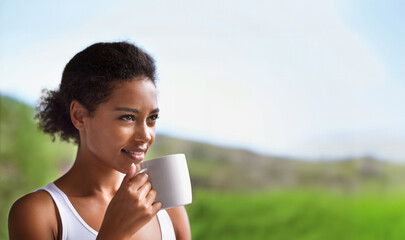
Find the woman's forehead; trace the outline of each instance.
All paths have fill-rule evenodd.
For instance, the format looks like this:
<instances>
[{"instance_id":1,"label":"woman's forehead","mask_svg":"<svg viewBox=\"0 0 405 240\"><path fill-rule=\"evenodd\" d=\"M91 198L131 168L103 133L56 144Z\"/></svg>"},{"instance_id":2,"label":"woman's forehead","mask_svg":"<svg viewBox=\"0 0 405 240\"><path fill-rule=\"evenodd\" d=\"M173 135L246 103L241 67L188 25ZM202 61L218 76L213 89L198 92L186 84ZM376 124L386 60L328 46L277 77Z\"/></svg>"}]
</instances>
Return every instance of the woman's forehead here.
<instances>
[{"instance_id":1,"label":"woman's forehead","mask_svg":"<svg viewBox=\"0 0 405 240\"><path fill-rule=\"evenodd\" d=\"M153 82L146 78L141 79L135 79L131 81L121 82L117 84L112 92L108 102L112 104L127 104L132 105L130 104L140 105L138 104L147 105L153 105L153 107L157 107L157 91L155 86Z\"/></svg>"}]
</instances>

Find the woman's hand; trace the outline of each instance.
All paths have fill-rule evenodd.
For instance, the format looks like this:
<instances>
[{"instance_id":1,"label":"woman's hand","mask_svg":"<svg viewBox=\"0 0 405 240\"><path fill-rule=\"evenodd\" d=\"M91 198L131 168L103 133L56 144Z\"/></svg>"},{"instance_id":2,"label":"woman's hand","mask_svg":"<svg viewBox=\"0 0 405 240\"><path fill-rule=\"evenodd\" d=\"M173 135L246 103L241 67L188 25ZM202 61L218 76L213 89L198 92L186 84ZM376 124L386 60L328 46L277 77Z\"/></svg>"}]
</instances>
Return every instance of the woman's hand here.
<instances>
[{"instance_id":1,"label":"woman's hand","mask_svg":"<svg viewBox=\"0 0 405 240\"><path fill-rule=\"evenodd\" d=\"M146 173L136 174L136 166L132 164L129 171L123 180L120 187L107 208L103 222L98 235L97 239L128 239L147 223L157 214L161 207L161 202L154 202L156 197L156 191L152 189Z\"/></svg>"}]
</instances>

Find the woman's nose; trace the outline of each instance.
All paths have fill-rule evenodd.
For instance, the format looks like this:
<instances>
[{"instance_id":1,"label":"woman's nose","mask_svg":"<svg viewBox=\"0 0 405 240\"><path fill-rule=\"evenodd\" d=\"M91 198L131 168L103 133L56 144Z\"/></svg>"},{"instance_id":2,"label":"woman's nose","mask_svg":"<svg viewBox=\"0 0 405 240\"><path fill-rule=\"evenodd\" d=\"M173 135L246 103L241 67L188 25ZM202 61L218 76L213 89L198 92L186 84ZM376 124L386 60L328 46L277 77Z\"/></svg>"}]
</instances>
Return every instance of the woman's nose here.
<instances>
[{"instance_id":1,"label":"woman's nose","mask_svg":"<svg viewBox=\"0 0 405 240\"><path fill-rule=\"evenodd\" d=\"M137 124L137 126L135 130L134 137L136 141L143 142L149 142L152 138L152 129L145 123L147 122L145 122Z\"/></svg>"}]
</instances>

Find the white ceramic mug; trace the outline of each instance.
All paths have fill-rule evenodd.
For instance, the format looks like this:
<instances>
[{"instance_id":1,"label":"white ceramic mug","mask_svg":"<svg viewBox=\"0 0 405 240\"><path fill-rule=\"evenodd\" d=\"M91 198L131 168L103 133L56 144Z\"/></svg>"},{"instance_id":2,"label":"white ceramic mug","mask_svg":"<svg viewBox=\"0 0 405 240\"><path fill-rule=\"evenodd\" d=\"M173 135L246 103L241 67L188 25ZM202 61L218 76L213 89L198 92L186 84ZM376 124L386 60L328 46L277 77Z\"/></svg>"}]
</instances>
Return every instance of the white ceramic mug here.
<instances>
[{"instance_id":1,"label":"white ceramic mug","mask_svg":"<svg viewBox=\"0 0 405 240\"><path fill-rule=\"evenodd\" d=\"M152 184L152 188L156 190L157 194L155 202L162 202L162 209L166 209L174 207L186 205L192 203L192 192L190 178L186 159L184 154L173 154L149 160L141 163L141 171L146 171L149 177L149 180Z\"/></svg>"}]
</instances>

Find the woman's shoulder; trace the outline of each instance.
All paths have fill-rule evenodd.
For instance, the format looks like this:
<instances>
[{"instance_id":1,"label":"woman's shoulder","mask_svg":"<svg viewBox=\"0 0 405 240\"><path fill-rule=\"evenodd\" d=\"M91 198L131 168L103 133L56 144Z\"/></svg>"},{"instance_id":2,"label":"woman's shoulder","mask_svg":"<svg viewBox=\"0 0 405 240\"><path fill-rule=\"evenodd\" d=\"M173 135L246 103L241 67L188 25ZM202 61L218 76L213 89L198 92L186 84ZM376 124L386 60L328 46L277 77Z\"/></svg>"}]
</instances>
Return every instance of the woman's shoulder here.
<instances>
[{"instance_id":1,"label":"woman's shoulder","mask_svg":"<svg viewBox=\"0 0 405 240\"><path fill-rule=\"evenodd\" d=\"M44 190L40 190L28 194L15 201L11 209L11 213L13 212L18 213L22 211L27 213L34 212L38 213L42 215L43 211L50 210L48 209L54 208L53 203L52 197L45 191Z\"/></svg>"},{"instance_id":2,"label":"woman's shoulder","mask_svg":"<svg viewBox=\"0 0 405 240\"><path fill-rule=\"evenodd\" d=\"M183 205L179 207L177 207L171 208L166 210L170 217L173 225L177 240L178 239L191 239L191 233L189 221L186 210Z\"/></svg>"},{"instance_id":3,"label":"woman's shoulder","mask_svg":"<svg viewBox=\"0 0 405 240\"><path fill-rule=\"evenodd\" d=\"M57 209L50 195L45 191L40 190L40 191L33 192L26 195L17 200L10 209L9 218L9 229L10 239L55 239L58 225L57 216Z\"/></svg>"}]
</instances>

